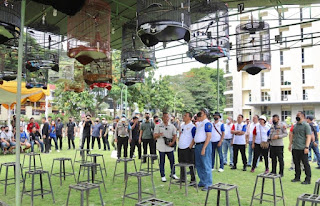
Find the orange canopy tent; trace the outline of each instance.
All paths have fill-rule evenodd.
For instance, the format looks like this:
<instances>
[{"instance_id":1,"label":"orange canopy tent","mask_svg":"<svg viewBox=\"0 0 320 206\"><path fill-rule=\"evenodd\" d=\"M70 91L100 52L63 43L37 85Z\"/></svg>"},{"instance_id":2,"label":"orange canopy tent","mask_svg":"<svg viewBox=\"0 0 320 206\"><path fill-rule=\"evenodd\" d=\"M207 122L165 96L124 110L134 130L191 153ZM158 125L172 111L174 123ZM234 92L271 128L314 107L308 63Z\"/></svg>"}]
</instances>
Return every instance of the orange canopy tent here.
<instances>
[{"instance_id":1,"label":"orange canopy tent","mask_svg":"<svg viewBox=\"0 0 320 206\"><path fill-rule=\"evenodd\" d=\"M17 85L17 81L4 81L2 85L0 85L0 103L7 109L9 109L9 105L12 110L16 101ZM36 102L40 100L45 96L49 96L50 94L50 90L48 89L37 88L27 89L25 86L25 82L21 82L21 104L23 104L28 100L32 102Z\"/></svg>"}]
</instances>

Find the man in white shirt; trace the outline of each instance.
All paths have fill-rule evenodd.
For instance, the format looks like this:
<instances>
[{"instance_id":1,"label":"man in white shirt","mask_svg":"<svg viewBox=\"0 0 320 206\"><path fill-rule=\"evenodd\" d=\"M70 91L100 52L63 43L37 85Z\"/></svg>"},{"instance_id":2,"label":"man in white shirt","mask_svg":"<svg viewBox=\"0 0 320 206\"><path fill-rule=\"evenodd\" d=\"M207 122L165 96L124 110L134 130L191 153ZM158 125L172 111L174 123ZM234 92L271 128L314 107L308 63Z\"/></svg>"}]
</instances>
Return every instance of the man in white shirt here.
<instances>
[{"instance_id":1,"label":"man in white shirt","mask_svg":"<svg viewBox=\"0 0 320 206\"><path fill-rule=\"evenodd\" d=\"M190 112L186 112L183 117L184 125L183 123L180 127L179 142L179 146L178 153L179 163L183 163L194 164L194 147L193 149L194 144L193 139L195 135L196 129L196 128L192 122L191 123L192 115ZM180 174L180 178L181 182L186 180L184 168L181 168ZM195 179L193 167L190 167L191 182L195 181Z\"/></svg>"},{"instance_id":2,"label":"man in white shirt","mask_svg":"<svg viewBox=\"0 0 320 206\"><path fill-rule=\"evenodd\" d=\"M254 149L252 149L252 144L254 144L253 141L253 131L255 127L259 125L259 120L258 122L259 117L258 115L254 115L252 119L252 122L247 129L246 136L247 139L249 139L249 143L248 152L249 153L248 160L248 164L247 166L251 167L254 151ZM257 167L259 163L259 157L256 165L256 167Z\"/></svg>"},{"instance_id":3,"label":"man in white shirt","mask_svg":"<svg viewBox=\"0 0 320 206\"><path fill-rule=\"evenodd\" d=\"M11 153L14 148L15 150L16 144L16 143L12 132L10 131L8 126L5 126L5 128L4 132L1 133L1 146L4 151L4 154L8 153L6 152L9 151Z\"/></svg>"},{"instance_id":4,"label":"man in white shirt","mask_svg":"<svg viewBox=\"0 0 320 206\"><path fill-rule=\"evenodd\" d=\"M245 155L246 140L245 136L246 130L246 125L247 124L243 123L243 115L241 114L239 114L237 118L237 123L234 124L232 128L231 133L235 135L233 141L233 150L234 155L233 160L234 164L232 168L230 168L234 170L237 169L238 152L240 151L242 157L243 167L243 171L246 171L247 162L246 153Z\"/></svg>"},{"instance_id":5,"label":"man in white shirt","mask_svg":"<svg viewBox=\"0 0 320 206\"><path fill-rule=\"evenodd\" d=\"M170 166L171 170L172 178L176 179L180 179L175 175L174 166L173 168L174 162L174 146L176 142L176 129L174 125L169 122L170 118L168 113L164 112L162 117L163 121L163 122L155 126L154 133L154 138L157 140L156 147L159 152L160 156L160 168L161 180L162 182L166 182L165 171L165 156L166 154L170 162Z\"/></svg>"},{"instance_id":6,"label":"man in white shirt","mask_svg":"<svg viewBox=\"0 0 320 206\"><path fill-rule=\"evenodd\" d=\"M215 162L215 151L216 149L219 155L220 163L219 173L224 171L224 166L222 150L222 143L225 135L225 131L224 124L221 122L220 121L221 116L219 112L215 112L213 115L214 121L212 124L213 125L211 141L212 145L212 170L214 170Z\"/></svg>"},{"instance_id":7,"label":"man in white shirt","mask_svg":"<svg viewBox=\"0 0 320 206\"><path fill-rule=\"evenodd\" d=\"M231 129L233 125L232 121L233 122L231 117L228 117L226 121L226 124L224 124L225 132L225 136L222 145L223 155L224 161L224 165L227 165L227 158L228 150L229 148L230 156L230 161L229 165L232 166L233 166L233 148L232 144L233 134L231 134Z\"/></svg>"}]
</instances>

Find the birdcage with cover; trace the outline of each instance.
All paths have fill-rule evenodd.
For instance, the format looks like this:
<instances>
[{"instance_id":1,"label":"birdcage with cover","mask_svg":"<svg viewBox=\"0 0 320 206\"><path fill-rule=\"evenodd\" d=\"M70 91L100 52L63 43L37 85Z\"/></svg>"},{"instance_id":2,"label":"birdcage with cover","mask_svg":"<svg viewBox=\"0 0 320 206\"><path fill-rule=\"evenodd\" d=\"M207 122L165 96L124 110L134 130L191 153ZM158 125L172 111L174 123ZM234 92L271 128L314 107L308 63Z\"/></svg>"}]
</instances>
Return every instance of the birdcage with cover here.
<instances>
[{"instance_id":1,"label":"birdcage with cover","mask_svg":"<svg viewBox=\"0 0 320 206\"><path fill-rule=\"evenodd\" d=\"M137 21L138 19L137 29L138 35L141 39L144 44L149 47L155 45L159 42L169 42L183 39L188 42L190 39L190 34L189 27L191 23L190 16L190 0L137 0Z\"/></svg>"},{"instance_id":2,"label":"birdcage with cover","mask_svg":"<svg viewBox=\"0 0 320 206\"><path fill-rule=\"evenodd\" d=\"M207 64L211 63L222 57L228 57L230 48L229 39L229 22L228 9L227 5L219 0L198 0L193 2L191 9L191 17L192 25L190 26L191 32L191 36L189 44L189 49L187 53L189 57L194 58L198 61L202 63Z\"/></svg>"},{"instance_id":3,"label":"birdcage with cover","mask_svg":"<svg viewBox=\"0 0 320 206\"><path fill-rule=\"evenodd\" d=\"M96 60L85 66L83 72L83 77L86 84L90 86L91 89L97 87L102 88L106 88L109 90L113 87L111 86L112 82L112 73L111 60L106 58L102 59Z\"/></svg>"},{"instance_id":4,"label":"birdcage with cover","mask_svg":"<svg viewBox=\"0 0 320 206\"><path fill-rule=\"evenodd\" d=\"M18 52L17 45L15 44L8 44L6 45L0 45L0 84L2 84L4 80L5 81L11 81L16 79L17 78L18 60Z\"/></svg>"},{"instance_id":5,"label":"birdcage with cover","mask_svg":"<svg viewBox=\"0 0 320 206\"><path fill-rule=\"evenodd\" d=\"M62 72L62 76L64 84L64 91L76 92L77 93L83 92L85 88L85 84L83 76L84 67L85 66L76 61L75 60L73 65L69 65L62 69L66 72Z\"/></svg>"},{"instance_id":6,"label":"birdcage with cover","mask_svg":"<svg viewBox=\"0 0 320 206\"><path fill-rule=\"evenodd\" d=\"M137 35L136 30L136 24L135 20L125 24L122 28L122 45L121 58L122 66L134 71L140 71L148 67L154 67L155 65L155 54L154 47L149 47L145 46Z\"/></svg>"},{"instance_id":7,"label":"birdcage with cover","mask_svg":"<svg viewBox=\"0 0 320 206\"><path fill-rule=\"evenodd\" d=\"M245 71L253 75L258 74L262 70L271 69L271 63L270 40L270 35L269 24L263 21L257 21L252 18L249 22L238 25L236 29L236 47L237 69L239 71Z\"/></svg>"},{"instance_id":8,"label":"birdcage with cover","mask_svg":"<svg viewBox=\"0 0 320 206\"><path fill-rule=\"evenodd\" d=\"M133 71L126 68L122 67L121 76L121 82L124 84L128 86L131 86L137 83L144 83L145 79L145 70L139 71Z\"/></svg>"},{"instance_id":9,"label":"birdcage with cover","mask_svg":"<svg viewBox=\"0 0 320 206\"><path fill-rule=\"evenodd\" d=\"M86 65L90 63L95 60L104 59L111 59L110 48L110 17L111 13L110 9L109 4L104 1L100 0L87 0L84 6L76 15L68 17L67 34L68 38L67 47L68 51L68 55L70 58L74 58L82 64Z\"/></svg>"},{"instance_id":10,"label":"birdcage with cover","mask_svg":"<svg viewBox=\"0 0 320 206\"><path fill-rule=\"evenodd\" d=\"M1 0L0 3L0 44L7 42L8 40L18 38L18 37L20 33L20 15L21 11L20 9L21 5L21 1L15 0Z\"/></svg>"}]
</instances>

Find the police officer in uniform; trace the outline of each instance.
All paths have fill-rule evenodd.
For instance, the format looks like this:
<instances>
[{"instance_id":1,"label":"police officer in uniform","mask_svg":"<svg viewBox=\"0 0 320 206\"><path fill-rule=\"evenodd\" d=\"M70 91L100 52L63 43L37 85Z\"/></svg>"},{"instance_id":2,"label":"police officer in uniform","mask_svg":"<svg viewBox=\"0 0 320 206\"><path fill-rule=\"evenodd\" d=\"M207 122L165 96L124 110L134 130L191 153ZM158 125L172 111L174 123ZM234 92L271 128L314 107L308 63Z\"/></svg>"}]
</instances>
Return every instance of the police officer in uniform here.
<instances>
[{"instance_id":1,"label":"police officer in uniform","mask_svg":"<svg viewBox=\"0 0 320 206\"><path fill-rule=\"evenodd\" d=\"M115 142L117 142L117 154L118 160L121 156L121 151L123 145L124 148L124 155L125 159L127 156L128 144L128 140L131 143L132 136L131 127L127 121L126 118L122 117L120 122L118 122L115 129L115 133L114 138L115 136Z\"/></svg>"},{"instance_id":2,"label":"police officer in uniform","mask_svg":"<svg viewBox=\"0 0 320 206\"><path fill-rule=\"evenodd\" d=\"M283 177L284 167L283 150L284 146L283 139L284 138L288 136L286 125L280 122L279 119L279 115L275 114L272 120L273 124L270 129L270 137L269 135L270 143L270 156L272 160L272 169L271 173L276 174L277 162L277 158L279 162L279 164L280 169L279 174Z\"/></svg>"}]
</instances>

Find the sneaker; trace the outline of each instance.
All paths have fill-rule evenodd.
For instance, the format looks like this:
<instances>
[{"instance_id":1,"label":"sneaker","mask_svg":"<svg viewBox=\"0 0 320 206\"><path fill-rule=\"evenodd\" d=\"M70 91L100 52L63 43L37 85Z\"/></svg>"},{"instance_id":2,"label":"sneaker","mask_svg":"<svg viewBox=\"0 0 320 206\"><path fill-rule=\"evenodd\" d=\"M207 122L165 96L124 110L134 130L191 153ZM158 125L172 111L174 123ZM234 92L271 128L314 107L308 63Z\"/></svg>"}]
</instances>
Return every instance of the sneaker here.
<instances>
[{"instance_id":1,"label":"sneaker","mask_svg":"<svg viewBox=\"0 0 320 206\"><path fill-rule=\"evenodd\" d=\"M60 152L60 150L57 150L57 152Z\"/></svg>"},{"instance_id":2,"label":"sneaker","mask_svg":"<svg viewBox=\"0 0 320 206\"><path fill-rule=\"evenodd\" d=\"M232 166L231 168L232 170L236 170L238 168L236 166Z\"/></svg>"},{"instance_id":3,"label":"sneaker","mask_svg":"<svg viewBox=\"0 0 320 206\"><path fill-rule=\"evenodd\" d=\"M161 181L164 182L166 182L166 177L161 177Z\"/></svg>"},{"instance_id":4,"label":"sneaker","mask_svg":"<svg viewBox=\"0 0 320 206\"><path fill-rule=\"evenodd\" d=\"M220 168L219 168L218 172L224 172L224 169Z\"/></svg>"},{"instance_id":5,"label":"sneaker","mask_svg":"<svg viewBox=\"0 0 320 206\"><path fill-rule=\"evenodd\" d=\"M268 174L269 173L269 169L267 169L266 171L265 169L265 174Z\"/></svg>"},{"instance_id":6,"label":"sneaker","mask_svg":"<svg viewBox=\"0 0 320 206\"><path fill-rule=\"evenodd\" d=\"M176 180L180 180L179 179L174 173L171 177Z\"/></svg>"},{"instance_id":7,"label":"sneaker","mask_svg":"<svg viewBox=\"0 0 320 206\"><path fill-rule=\"evenodd\" d=\"M224 165L227 165L227 163L224 163Z\"/></svg>"},{"instance_id":8,"label":"sneaker","mask_svg":"<svg viewBox=\"0 0 320 206\"><path fill-rule=\"evenodd\" d=\"M201 184L198 184L199 189L200 188L205 186Z\"/></svg>"},{"instance_id":9,"label":"sneaker","mask_svg":"<svg viewBox=\"0 0 320 206\"><path fill-rule=\"evenodd\" d=\"M249 172L254 173L255 171L255 169L251 169L251 171Z\"/></svg>"},{"instance_id":10,"label":"sneaker","mask_svg":"<svg viewBox=\"0 0 320 206\"><path fill-rule=\"evenodd\" d=\"M211 171L214 171L215 169L213 167Z\"/></svg>"},{"instance_id":11,"label":"sneaker","mask_svg":"<svg viewBox=\"0 0 320 206\"><path fill-rule=\"evenodd\" d=\"M134 154L132 158L136 158L136 156Z\"/></svg>"},{"instance_id":12,"label":"sneaker","mask_svg":"<svg viewBox=\"0 0 320 206\"><path fill-rule=\"evenodd\" d=\"M310 181L305 180L305 181L300 184L306 184L304 185L309 184L310 184Z\"/></svg>"}]
</instances>

